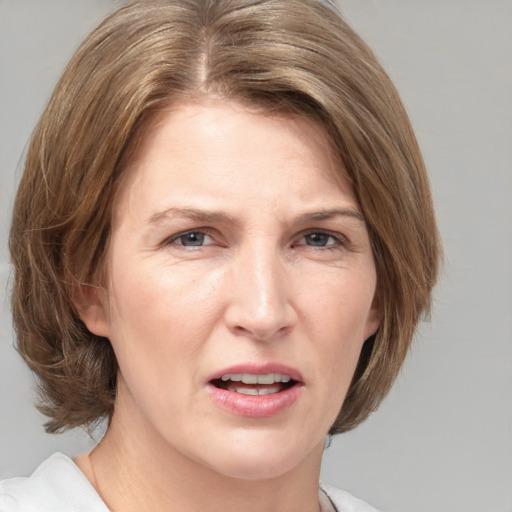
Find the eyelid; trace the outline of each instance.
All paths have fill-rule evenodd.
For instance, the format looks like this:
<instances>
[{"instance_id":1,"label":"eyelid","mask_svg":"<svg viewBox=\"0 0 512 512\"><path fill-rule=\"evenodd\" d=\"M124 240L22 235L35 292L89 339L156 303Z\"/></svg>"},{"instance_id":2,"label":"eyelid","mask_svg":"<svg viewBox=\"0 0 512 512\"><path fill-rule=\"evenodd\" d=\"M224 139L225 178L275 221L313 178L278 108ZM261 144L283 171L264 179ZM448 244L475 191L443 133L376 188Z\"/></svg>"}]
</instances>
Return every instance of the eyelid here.
<instances>
[{"instance_id":1,"label":"eyelid","mask_svg":"<svg viewBox=\"0 0 512 512\"><path fill-rule=\"evenodd\" d=\"M309 229L302 232L297 236L296 240L293 245L306 245L304 244L298 244L298 241L307 236L313 234L317 234L326 235L332 237L337 243L325 246L316 246L320 249L332 249L341 247L346 248L350 247L351 243L347 236L342 233L325 229Z\"/></svg>"},{"instance_id":2,"label":"eyelid","mask_svg":"<svg viewBox=\"0 0 512 512\"><path fill-rule=\"evenodd\" d=\"M173 244L179 246L190 248L198 248L207 246L213 244L209 244L194 246L186 246L183 244L175 243L178 239L192 233L200 233L205 235L209 237L213 240L217 238L213 230L209 228L201 227L199 228L194 228L181 231L167 238L162 242L161 246L167 246Z\"/></svg>"},{"instance_id":3,"label":"eyelid","mask_svg":"<svg viewBox=\"0 0 512 512\"><path fill-rule=\"evenodd\" d=\"M328 229L316 228L311 228L301 232L292 240L291 247L305 246L320 249L330 249L345 248L347 249L351 247L351 241L346 235L338 231L333 231ZM222 238L215 229L207 227L199 227L197 228L187 229L176 233L164 239L161 244L162 247L172 245L190 248L197 248L206 247L212 245L219 245L223 247ZM195 246L191 245L189 246L175 242L180 238L192 233L201 233L211 238L213 242L202 245ZM319 234L334 238L334 243L323 246L316 246L299 242L305 237L314 234Z\"/></svg>"}]
</instances>

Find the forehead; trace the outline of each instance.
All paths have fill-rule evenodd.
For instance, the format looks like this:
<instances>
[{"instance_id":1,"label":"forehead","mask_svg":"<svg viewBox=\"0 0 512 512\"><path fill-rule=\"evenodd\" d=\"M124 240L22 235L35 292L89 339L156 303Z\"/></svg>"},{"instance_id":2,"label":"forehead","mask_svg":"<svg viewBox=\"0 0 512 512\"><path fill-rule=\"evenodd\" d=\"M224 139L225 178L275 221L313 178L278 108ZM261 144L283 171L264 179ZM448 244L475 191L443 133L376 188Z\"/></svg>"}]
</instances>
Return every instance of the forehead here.
<instances>
[{"instance_id":1,"label":"forehead","mask_svg":"<svg viewBox=\"0 0 512 512\"><path fill-rule=\"evenodd\" d=\"M122 204L135 195L145 204L176 197L177 189L193 200L205 201L208 193L217 200L224 198L228 201L238 194L245 194L245 199L274 204L277 195L285 193L301 201L307 201L320 194L326 196L332 191L341 188L352 196L352 191L345 177L345 171L325 129L314 119L304 116L267 112L238 103L214 100L181 104L162 111L155 115L142 127L138 145L127 161L119 195Z\"/></svg>"}]
</instances>

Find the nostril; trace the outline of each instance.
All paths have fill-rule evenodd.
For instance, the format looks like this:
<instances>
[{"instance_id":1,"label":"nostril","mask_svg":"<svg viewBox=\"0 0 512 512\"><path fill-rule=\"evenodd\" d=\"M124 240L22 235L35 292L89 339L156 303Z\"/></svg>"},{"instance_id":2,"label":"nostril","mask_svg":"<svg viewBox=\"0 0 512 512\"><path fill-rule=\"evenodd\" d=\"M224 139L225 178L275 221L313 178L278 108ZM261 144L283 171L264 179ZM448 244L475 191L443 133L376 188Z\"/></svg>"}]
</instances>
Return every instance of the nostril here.
<instances>
[{"instance_id":1,"label":"nostril","mask_svg":"<svg viewBox=\"0 0 512 512\"><path fill-rule=\"evenodd\" d=\"M239 325L236 325L234 328L237 334L244 335L251 335L251 330Z\"/></svg>"},{"instance_id":2,"label":"nostril","mask_svg":"<svg viewBox=\"0 0 512 512\"><path fill-rule=\"evenodd\" d=\"M250 328L245 327L238 325L233 328L233 330L237 335L249 337L261 341L268 341L285 335L291 331L292 327L288 325L280 327L276 329L269 326L259 326L255 325Z\"/></svg>"}]
</instances>

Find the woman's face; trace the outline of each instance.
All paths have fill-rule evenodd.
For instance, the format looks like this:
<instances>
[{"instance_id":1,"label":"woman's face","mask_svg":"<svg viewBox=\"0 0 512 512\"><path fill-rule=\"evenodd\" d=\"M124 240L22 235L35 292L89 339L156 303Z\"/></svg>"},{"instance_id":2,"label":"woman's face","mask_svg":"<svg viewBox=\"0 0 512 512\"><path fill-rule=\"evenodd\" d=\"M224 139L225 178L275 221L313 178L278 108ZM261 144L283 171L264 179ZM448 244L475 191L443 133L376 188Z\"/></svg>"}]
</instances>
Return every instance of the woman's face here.
<instances>
[{"instance_id":1,"label":"woman's face","mask_svg":"<svg viewBox=\"0 0 512 512\"><path fill-rule=\"evenodd\" d=\"M379 314L373 303L376 285L376 275L368 234L353 192L347 183L334 178L338 165L322 129L311 120L252 112L238 104L215 101L183 105L161 114L148 126L143 140L126 171L117 202L108 257L106 292L82 314L90 330L111 340L120 368L113 426L117 422L147 450L170 457L174 456L224 475L253 479L281 475L303 464L319 464L325 436L338 413L349 387L363 342L378 329Z\"/></svg>"}]
</instances>

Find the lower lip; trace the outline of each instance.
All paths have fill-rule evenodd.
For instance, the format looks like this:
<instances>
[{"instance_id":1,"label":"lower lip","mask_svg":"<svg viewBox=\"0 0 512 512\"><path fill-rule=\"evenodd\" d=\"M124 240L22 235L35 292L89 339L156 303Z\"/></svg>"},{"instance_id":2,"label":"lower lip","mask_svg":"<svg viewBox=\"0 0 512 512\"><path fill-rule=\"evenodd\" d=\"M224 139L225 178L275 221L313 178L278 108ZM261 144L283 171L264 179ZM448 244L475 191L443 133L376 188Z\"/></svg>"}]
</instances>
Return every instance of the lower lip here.
<instances>
[{"instance_id":1,"label":"lower lip","mask_svg":"<svg viewBox=\"0 0 512 512\"><path fill-rule=\"evenodd\" d=\"M223 409L235 415L254 418L265 418L277 415L292 406L298 398L303 388L302 384L296 383L294 386L279 392L273 394L263 395L248 395L218 388L212 384L208 384L208 390L214 402Z\"/></svg>"}]
</instances>

